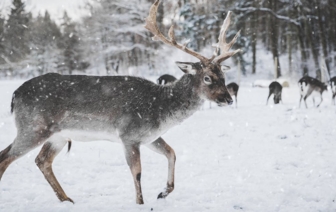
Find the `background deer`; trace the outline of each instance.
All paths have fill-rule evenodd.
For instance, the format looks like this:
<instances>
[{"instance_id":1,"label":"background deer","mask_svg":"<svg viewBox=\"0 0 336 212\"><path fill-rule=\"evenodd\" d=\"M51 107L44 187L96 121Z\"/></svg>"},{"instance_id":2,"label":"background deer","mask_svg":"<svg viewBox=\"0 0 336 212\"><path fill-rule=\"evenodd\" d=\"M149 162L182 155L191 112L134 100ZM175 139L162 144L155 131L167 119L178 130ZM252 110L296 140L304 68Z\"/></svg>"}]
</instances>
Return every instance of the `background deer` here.
<instances>
[{"instance_id":1,"label":"background deer","mask_svg":"<svg viewBox=\"0 0 336 212\"><path fill-rule=\"evenodd\" d=\"M332 92L332 97L333 103L335 106L335 102L336 90L336 76L332 77L330 80L330 84Z\"/></svg>"},{"instance_id":2,"label":"background deer","mask_svg":"<svg viewBox=\"0 0 336 212\"><path fill-rule=\"evenodd\" d=\"M237 108L237 96L239 88L239 85L236 83L234 82L229 83L227 86L226 86L228 90L228 91L230 94L232 98L234 96L235 98L235 103Z\"/></svg>"},{"instance_id":3,"label":"background deer","mask_svg":"<svg viewBox=\"0 0 336 212\"><path fill-rule=\"evenodd\" d=\"M223 24L214 56L207 58L176 42L172 26L169 32L169 38L165 37L159 30L156 23L156 16L159 0L151 6L146 22L145 28L154 34L155 38L167 44L177 48L201 60L195 63L185 62L175 62L185 74L175 83L165 86L161 86L141 78L128 76L97 76L46 74L29 80L24 83L14 92L11 105L11 110L15 115L15 121L17 129L17 135L13 143L0 152L0 178L11 163L31 150L43 144L42 148L35 161L44 176L53 189L60 201L74 201L66 195L52 171L52 163L54 159L70 139L81 141L88 141L103 140L120 142L123 146L127 163L133 176L136 193L136 203L144 204L141 188L141 176L140 145L145 145L156 152L165 156L168 160L168 178L166 187L157 197L164 198L174 189L175 152L160 136L173 127L192 115L203 103L205 99L215 102L220 106L232 104L232 100L226 88L224 76L221 70L221 63L240 51L228 52L236 40L238 33L230 43L225 43L225 35L230 22L230 11Z\"/></svg>"},{"instance_id":4,"label":"background deer","mask_svg":"<svg viewBox=\"0 0 336 212\"><path fill-rule=\"evenodd\" d=\"M298 82L300 89L301 98L300 96L299 108L301 105L302 98L304 99L305 105L307 109L307 105L306 100L312 93L313 95L313 103L315 107L315 102L314 95L316 95L320 96L321 100L321 102L316 106L319 107L323 100L322 93L323 95L323 91L327 90L327 85L316 79L308 76L304 76L306 77L301 78Z\"/></svg>"},{"instance_id":5,"label":"background deer","mask_svg":"<svg viewBox=\"0 0 336 212\"><path fill-rule=\"evenodd\" d=\"M276 81L273 81L269 86L269 94L268 96L266 106L268 103L268 101L270 97L273 93L274 96L273 98L274 100L274 104L278 104L281 100L282 103L282 85Z\"/></svg>"},{"instance_id":6,"label":"background deer","mask_svg":"<svg viewBox=\"0 0 336 212\"><path fill-rule=\"evenodd\" d=\"M177 80L174 76L167 74L165 74L161 76L157 79L157 83L161 85L165 85L166 84L171 83Z\"/></svg>"}]
</instances>

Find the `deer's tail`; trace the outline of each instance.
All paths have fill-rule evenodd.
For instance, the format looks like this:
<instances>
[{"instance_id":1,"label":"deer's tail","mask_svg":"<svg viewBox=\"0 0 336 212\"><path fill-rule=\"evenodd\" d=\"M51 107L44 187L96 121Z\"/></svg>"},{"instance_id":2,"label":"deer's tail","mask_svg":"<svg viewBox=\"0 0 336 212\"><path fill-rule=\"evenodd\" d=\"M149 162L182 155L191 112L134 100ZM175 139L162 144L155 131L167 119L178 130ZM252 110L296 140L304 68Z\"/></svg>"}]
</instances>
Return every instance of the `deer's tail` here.
<instances>
[{"instance_id":1,"label":"deer's tail","mask_svg":"<svg viewBox=\"0 0 336 212\"><path fill-rule=\"evenodd\" d=\"M11 105L11 113L13 113L14 109L14 105L15 95L15 91L12 96Z\"/></svg>"},{"instance_id":2,"label":"deer's tail","mask_svg":"<svg viewBox=\"0 0 336 212\"><path fill-rule=\"evenodd\" d=\"M68 149L67 153L69 153L71 149L72 143L72 142L69 138L68 143Z\"/></svg>"}]
</instances>

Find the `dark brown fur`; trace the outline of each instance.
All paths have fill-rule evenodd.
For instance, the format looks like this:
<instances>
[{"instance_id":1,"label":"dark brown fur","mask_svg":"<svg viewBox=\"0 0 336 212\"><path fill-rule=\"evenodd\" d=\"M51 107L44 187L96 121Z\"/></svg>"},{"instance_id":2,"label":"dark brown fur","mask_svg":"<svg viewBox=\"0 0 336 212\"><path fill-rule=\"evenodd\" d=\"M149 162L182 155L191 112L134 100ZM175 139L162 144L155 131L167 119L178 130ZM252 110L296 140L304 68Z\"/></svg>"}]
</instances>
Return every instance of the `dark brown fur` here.
<instances>
[{"instance_id":1,"label":"dark brown fur","mask_svg":"<svg viewBox=\"0 0 336 212\"><path fill-rule=\"evenodd\" d=\"M282 103L282 85L279 83L275 81L273 81L269 86L269 94L267 99L267 103L265 104L268 104L268 101L271 95L273 94L274 104L278 104L281 100Z\"/></svg>"},{"instance_id":2,"label":"dark brown fur","mask_svg":"<svg viewBox=\"0 0 336 212\"><path fill-rule=\"evenodd\" d=\"M237 98L239 87L239 85L237 83L233 82L230 83L226 86L228 90L228 91L232 97L234 96L235 98L236 106L237 108Z\"/></svg>"},{"instance_id":3,"label":"dark brown fur","mask_svg":"<svg viewBox=\"0 0 336 212\"><path fill-rule=\"evenodd\" d=\"M323 100L323 95L322 97L323 92L327 90L327 85L326 85L317 79L307 76L303 76L298 82L300 89L301 94L299 106L300 107L302 99L303 98L305 103L306 109L307 107L306 99L314 92L314 91L318 93L319 93L321 100L317 107L319 107ZM313 101L315 107L315 100L313 96Z\"/></svg>"},{"instance_id":4,"label":"dark brown fur","mask_svg":"<svg viewBox=\"0 0 336 212\"><path fill-rule=\"evenodd\" d=\"M161 85L165 85L166 84L175 82L177 80L174 76L167 74L165 74L161 76L157 79L157 83Z\"/></svg>"}]
</instances>

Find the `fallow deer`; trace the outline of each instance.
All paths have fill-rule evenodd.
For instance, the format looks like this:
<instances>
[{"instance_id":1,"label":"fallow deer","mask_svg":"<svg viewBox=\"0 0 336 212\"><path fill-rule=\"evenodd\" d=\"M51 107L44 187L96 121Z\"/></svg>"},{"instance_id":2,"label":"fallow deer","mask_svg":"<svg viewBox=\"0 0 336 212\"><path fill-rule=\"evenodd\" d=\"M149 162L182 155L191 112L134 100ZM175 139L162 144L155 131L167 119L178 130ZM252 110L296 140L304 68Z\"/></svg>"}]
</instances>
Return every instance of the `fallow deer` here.
<instances>
[{"instance_id":1,"label":"fallow deer","mask_svg":"<svg viewBox=\"0 0 336 212\"><path fill-rule=\"evenodd\" d=\"M235 98L235 103L237 108L237 96L239 88L239 85L236 83L234 82L229 83L227 86L226 86L228 90L228 91L230 94L232 98L234 96Z\"/></svg>"},{"instance_id":2,"label":"fallow deer","mask_svg":"<svg viewBox=\"0 0 336 212\"><path fill-rule=\"evenodd\" d=\"M335 105L336 90L336 76L332 77L330 80L330 84L332 92L332 96L333 104Z\"/></svg>"},{"instance_id":3,"label":"fallow deer","mask_svg":"<svg viewBox=\"0 0 336 212\"><path fill-rule=\"evenodd\" d=\"M307 105L306 100L311 94L313 94L312 99L313 97L313 103L315 107L315 102L314 95L316 95L320 96L321 100L321 102L316 106L319 107L323 100L323 99L322 95L325 90L327 90L327 85L316 79L308 76L303 76L298 82L300 89L301 98L300 96L299 108L301 105L302 98L304 99L305 105L307 109Z\"/></svg>"},{"instance_id":4,"label":"fallow deer","mask_svg":"<svg viewBox=\"0 0 336 212\"><path fill-rule=\"evenodd\" d=\"M174 76L167 74L165 74L161 76L157 79L157 83L161 85L165 85L166 84L171 83L177 80Z\"/></svg>"},{"instance_id":5,"label":"fallow deer","mask_svg":"<svg viewBox=\"0 0 336 212\"><path fill-rule=\"evenodd\" d=\"M34 78L23 83L14 93L12 99L11 110L15 115L15 121L17 129L17 135L13 143L0 152L0 178L11 163L33 149L43 144L42 148L35 161L60 201L74 201L66 195L52 171L52 163L54 159L71 138L77 141L92 141L97 140L118 141L124 146L126 160L134 180L136 194L136 204L144 204L140 182L141 176L140 145L144 145L168 158L168 178L166 187L157 197L164 198L174 190L175 153L173 149L160 137L171 128L177 125L197 111L206 99L215 102L220 106L224 106L233 102L226 88L224 76L221 70L221 63L241 50L229 51L237 39L238 33L230 43L226 43L225 38L227 29L230 23L231 12L228 13L221 30L217 47L213 56L208 58L176 42L172 26L169 31L169 38L165 37L158 28L156 22L156 17L159 0L151 6L146 22L145 28L154 34L155 38L167 44L177 48L199 59L201 62L176 62L179 68L186 73L175 83L165 86L161 86L142 78L127 76L96 76L74 75L62 75L51 73Z\"/></svg>"},{"instance_id":6,"label":"fallow deer","mask_svg":"<svg viewBox=\"0 0 336 212\"><path fill-rule=\"evenodd\" d=\"M268 103L268 101L271 95L273 94L274 104L278 104L281 100L282 103L282 86L279 82L275 81L273 81L269 86L269 94L268 96L266 106Z\"/></svg>"}]
</instances>

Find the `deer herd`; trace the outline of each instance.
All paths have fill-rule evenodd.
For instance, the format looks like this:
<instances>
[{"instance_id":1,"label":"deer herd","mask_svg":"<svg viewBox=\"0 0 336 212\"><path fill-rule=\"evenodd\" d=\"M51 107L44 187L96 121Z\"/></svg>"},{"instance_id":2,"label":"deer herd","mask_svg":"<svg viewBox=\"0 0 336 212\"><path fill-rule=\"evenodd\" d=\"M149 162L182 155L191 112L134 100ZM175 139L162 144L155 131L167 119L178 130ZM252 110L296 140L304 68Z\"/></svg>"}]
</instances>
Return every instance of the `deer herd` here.
<instances>
[{"instance_id":1,"label":"deer herd","mask_svg":"<svg viewBox=\"0 0 336 212\"><path fill-rule=\"evenodd\" d=\"M308 76L303 76L298 82L299 87L300 91L300 96L299 107L301 107L301 102L303 97L305 104L306 108L308 108L306 100L311 94L313 101L314 107L315 105L315 96L318 96L320 99L320 103L316 107L319 107L323 100L323 96L322 95L324 91L328 90L328 85L312 77ZM269 94L267 98L266 105L268 104L268 101L271 95L273 95L274 104L282 103L282 90L283 86L277 81L272 81L269 86ZM228 84L227 83L226 87L231 97L235 97L235 105L237 108L237 96L239 88L239 84L232 82ZM161 85L172 83L177 80L174 76L168 74L164 74L157 79L157 83ZM335 106L336 88L336 76L331 78L329 82L332 92L332 101Z\"/></svg>"},{"instance_id":2,"label":"deer herd","mask_svg":"<svg viewBox=\"0 0 336 212\"><path fill-rule=\"evenodd\" d=\"M52 165L55 158L65 145L73 141L94 141L103 140L119 142L123 147L126 160L133 178L135 189L135 200L137 204L144 204L141 186L141 173L140 146L142 145L166 157L168 161L168 178L165 188L159 193L158 198L166 198L174 189L175 162L176 158L174 150L169 146L161 136L171 128L179 124L197 111L203 104L205 100L215 103L219 106L231 105L233 101L231 96L235 97L236 106L239 86L235 83L225 84L224 70L228 67L220 64L240 51L240 50L229 51L238 38L239 31L229 43L226 42L226 32L230 24L231 11L228 12L220 31L213 55L206 57L190 49L184 44L180 44L176 41L173 24L170 29L167 37L161 33L156 22L157 9L160 2L157 0L151 7L144 27L153 34L154 38L197 58L200 62L176 62L177 66L185 73L179 80L170 75L163 75L157 80L158 85L145 79L131 76L98 76L47 74L29 80L22 84L13 94L11 105L11 111L14 115L17 134L13 142L0 152L0 179L10 164L30 151L43 145L35 160L37 166L40 170L60 201L68 201L75 203L64 191L53 173ZM304 77L299 82L302 98L306 101L307 97L314 92L320 93L322 103L322 93L327 87L316 79ZM274 97L274 103L279 103L281 99L282 86L275 82L270 85L268 99L272 93ZM336 78L332 78L331 83L334 101L336 93Z\"/></svg>"}]
</instances>

